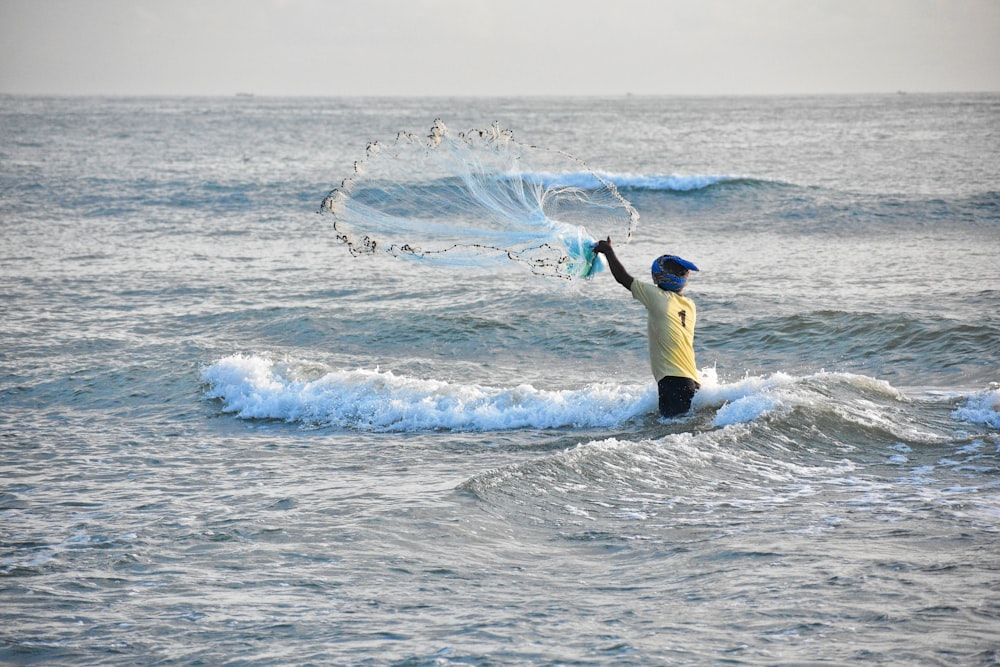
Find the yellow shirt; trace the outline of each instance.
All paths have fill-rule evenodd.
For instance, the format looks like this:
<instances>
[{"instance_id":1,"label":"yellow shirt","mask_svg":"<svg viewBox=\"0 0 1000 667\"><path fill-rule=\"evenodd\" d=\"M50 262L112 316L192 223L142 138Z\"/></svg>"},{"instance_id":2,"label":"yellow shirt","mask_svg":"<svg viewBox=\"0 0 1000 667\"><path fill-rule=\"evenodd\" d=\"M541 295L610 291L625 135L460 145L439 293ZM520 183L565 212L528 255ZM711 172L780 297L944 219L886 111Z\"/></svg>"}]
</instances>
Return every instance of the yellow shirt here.
<instances>
[{"instance_id":1,"label":"yellow shirt","mask_svg":"<svg viewBox=\"0 0 1000 667\"><path fill-rule=\"evenodd\" d=\"M648 310L647 329L650 362L654 378L658 383L663 377L686 377L698 382L699 378L693 346L694 333L696 321L696 306L692 300L677 293L663 290L651 284L633 280L631 287L632 296L641 302Z\"/></svg>"}]
</instances>

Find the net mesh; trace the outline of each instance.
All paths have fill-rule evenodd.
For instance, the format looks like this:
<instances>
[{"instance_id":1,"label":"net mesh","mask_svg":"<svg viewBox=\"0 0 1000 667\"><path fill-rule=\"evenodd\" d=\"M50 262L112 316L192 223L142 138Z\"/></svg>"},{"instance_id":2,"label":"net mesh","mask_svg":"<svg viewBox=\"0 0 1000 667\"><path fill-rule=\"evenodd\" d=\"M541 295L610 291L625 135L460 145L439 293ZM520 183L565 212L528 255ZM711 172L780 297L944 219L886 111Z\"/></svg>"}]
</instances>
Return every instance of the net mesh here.
<instances>
[{"instance_id":1,"label":"net mesh","mask_svg":"<svg viewBox=\"0 0 1000 667\"><path fill-rule=\"evenodd\" d=\"M354 254L381 253L441 264L475 267L511 262L527 266L534 273L571 279L587 276L599 269L592 247L596 239L611 235L619 242L629 241L639 214L614 186L569 154L519 143L495 122L489 129L452 134L439 119L426 137L402 132L393 141L369 143L364 158L355 163L355 172L325 198L321 208L332 215L337 236Z\"/></svg>"}]
</instances>

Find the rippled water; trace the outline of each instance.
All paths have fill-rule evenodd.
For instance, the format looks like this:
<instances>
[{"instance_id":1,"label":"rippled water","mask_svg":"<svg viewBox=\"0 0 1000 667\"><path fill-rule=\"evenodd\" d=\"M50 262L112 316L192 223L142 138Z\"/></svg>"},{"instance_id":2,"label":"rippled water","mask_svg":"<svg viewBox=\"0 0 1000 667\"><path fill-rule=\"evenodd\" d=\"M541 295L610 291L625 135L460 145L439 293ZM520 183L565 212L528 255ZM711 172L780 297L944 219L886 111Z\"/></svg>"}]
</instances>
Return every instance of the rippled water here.
<instances>
[{"instance_id":1,"label":"rippled water","mask_svg":"<svg viewBox=\"0 0 1000 667\"><path fill-rule=\"evenodd\" d=\"M996 664L1000 659L1000 435L1000 186L1000 100L994 95L825 98L442 100L114 99L0 98L0 342L0 661L13 664ZM656 255L675 251L703 268L688 289L700 309L696 352L704 381L691 416L661 422L647 360L642 309L605 273L587 281L544 278L518 267L436 267L388 257L351 257L318 207L373 140L426 129L437 116L453 127L484 127L496 119L524 142L572 153L615 184L641 215L632 240L618 254L638 278Z\"/></svg>"}]
</instances>

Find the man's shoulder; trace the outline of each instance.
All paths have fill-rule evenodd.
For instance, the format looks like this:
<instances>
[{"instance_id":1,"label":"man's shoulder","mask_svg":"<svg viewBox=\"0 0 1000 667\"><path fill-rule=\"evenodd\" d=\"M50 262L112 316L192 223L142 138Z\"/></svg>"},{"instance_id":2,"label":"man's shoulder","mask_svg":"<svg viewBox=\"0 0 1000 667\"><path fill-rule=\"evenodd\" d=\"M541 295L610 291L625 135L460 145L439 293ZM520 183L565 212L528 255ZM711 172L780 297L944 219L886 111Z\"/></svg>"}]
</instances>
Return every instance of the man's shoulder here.
<instances>
[{"instance_id":1,"label":"man's shoulder","mask_svg":"<svg viewBox=\"0 0 1000 667\"><path fill-rule=\"evenodd\" d=\"M631 290L638 299L640 294L648 298L660 298L669 299L676 294L666 291L655 285L637 279L633 280Z\"/></svg>"},{"instance_id":2,"label":"man's shoulder","mask_svg":"<svg viewBox=\"0 0 1000 667\"><path fill-rule=\"evenodd\" d=\"M652 284L638 280L634 280L630 289L634 298L642 303L647 309L660 310L667 308L670 301L670 293L663 290Z\"/></svg>"},{"instance_id":3,"label":"man's shoulder","mask_svg":"<svg viewBox=\"0 0 1000 667\"><path fill-rule=\"evenodd\" d=\"M638 279L634 279L630 288L633 294L640 293L655 293L655 291L660 291L658 287L649 283L644 282Z\"/></svg>"},{"instance_id":4,"label":"man's shoulder","mask_svg":"<svg viewBox=\"0 0 1000 667\"><path fill-rule=\"evenodd\" d=\"M633 297L641 301L645 301L654 295L653 291L658 289L653 285L642 281L638 279L633 279L630 289L633 295Z\"/></svg>"}]
</instances>

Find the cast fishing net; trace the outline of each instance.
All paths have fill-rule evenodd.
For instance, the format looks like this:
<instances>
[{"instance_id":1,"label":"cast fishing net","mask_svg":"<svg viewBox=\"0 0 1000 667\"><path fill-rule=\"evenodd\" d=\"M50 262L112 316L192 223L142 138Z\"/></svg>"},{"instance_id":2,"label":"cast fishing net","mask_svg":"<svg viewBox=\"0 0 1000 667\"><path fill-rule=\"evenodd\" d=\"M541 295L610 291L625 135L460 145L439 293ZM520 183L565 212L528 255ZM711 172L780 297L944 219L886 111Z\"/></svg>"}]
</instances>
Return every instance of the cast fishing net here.
<instances>
[{"instance_id":1,"label":"cast fishing net","mask_svg":"<svg viewBox=\"0 0 1000 667\"><path fill-rule=\"evenodd\" d=\"M610 236L620 244L629 240L639 216L613 184L591 171L583 162L565 153L517 143L510 131L493 124L490 128L452 135L439 119L426 137L402 132L393 141L369 143L365 157L355 163L355 172L325 198L321 209L332 214L337 236L354 254L379 253L442 264L473 267L512 262L527 266L533 273L570 279L589 276L599 267L592 249L596 239Z\"/></svg>"}]
</instances>

